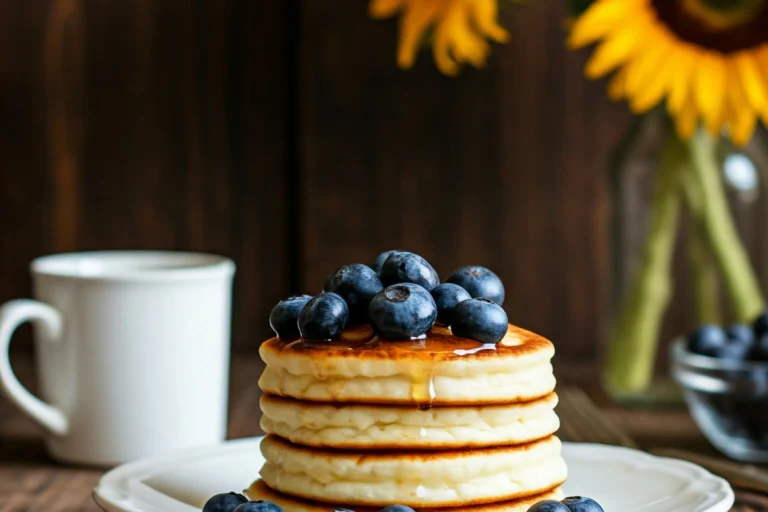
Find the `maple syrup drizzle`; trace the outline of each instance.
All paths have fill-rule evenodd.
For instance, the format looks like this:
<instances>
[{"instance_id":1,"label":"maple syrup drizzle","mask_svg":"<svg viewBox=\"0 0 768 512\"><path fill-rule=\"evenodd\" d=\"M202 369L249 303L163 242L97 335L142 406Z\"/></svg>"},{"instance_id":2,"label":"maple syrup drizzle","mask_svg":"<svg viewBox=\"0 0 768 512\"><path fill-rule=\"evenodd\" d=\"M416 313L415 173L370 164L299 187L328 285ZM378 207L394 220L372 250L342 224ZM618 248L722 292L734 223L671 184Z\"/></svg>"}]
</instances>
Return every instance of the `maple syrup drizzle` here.
<instances>
[{"instance_id":1,"label":"maple syrup drizzle","mask_svg":"<svg viewBox=\"0 0 768 512\"><path fill-rule=\"evenodd\" d=\"M415 365L411 368L411 398L414 404L421 410L429 410L432 406L436 395L434 383L434 365L430 361L426 366L421 364Z\"/></svg>"},{"instance_id":2,"label":"maple syrup drizzle","mask_svg":"<svg viewBox=\"0 0 768 512\"><path fill-rule=\"evenodd\" d=\"M435 382L434 382L436 362L457 357L471 356L483 351L491 351L504 350L519 344L521 341L509 335L499 343L485 343L475 340L454 335L448 327L436 324L427 335L415 339L395 340L384 340L375 335L370 325L366 324L350 325L336 340L326 341L314 341L302 339L283 340L283 350L372 350L394 357L405 352L417 356L408 362L408 370L411 381L411 398L414 405L423 411L431 408L436 397Z\"/></svg>"}]
</instances>

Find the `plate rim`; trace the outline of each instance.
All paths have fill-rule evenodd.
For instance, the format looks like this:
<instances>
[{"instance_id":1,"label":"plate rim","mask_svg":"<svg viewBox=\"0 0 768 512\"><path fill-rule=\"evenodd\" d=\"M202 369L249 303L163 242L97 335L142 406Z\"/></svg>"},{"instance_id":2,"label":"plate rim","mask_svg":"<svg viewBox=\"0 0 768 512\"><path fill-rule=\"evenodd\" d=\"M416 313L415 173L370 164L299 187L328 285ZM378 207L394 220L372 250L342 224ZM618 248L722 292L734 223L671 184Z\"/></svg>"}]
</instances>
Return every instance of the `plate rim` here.
<instances>
[{"instance_id":1,"label":"plate rim","mask_svg":"<svg viewBox=\"0 0 768 512\"><path fill-rule=\"evenodd\" d=\"M232 440L216 445L192 448L168 454L122 464L110 470L102 476L92 490L92 496L96 504L102 509L108 512L163 512L165 509L132 496L131 489L135 483L191 459L196 460L202 457L220 457L249 448L254 449L258 447L264 436L257 436ZM575 452L586 458L594 458L601 453L622 454L621 459L626 460L630 457L635 462L681 468L695 473L699 479L705 479L715 484L714 492L721 493L721 499L711 505L707 512L727 512L735 501L735 494L727 481L696 464L678 459L654 455L637 449L621 446L596 443L584 443L562 442L564 452ZM186 504L181 504L186 511L193 511L199 509Z\"/></svg>"}]
</instances>

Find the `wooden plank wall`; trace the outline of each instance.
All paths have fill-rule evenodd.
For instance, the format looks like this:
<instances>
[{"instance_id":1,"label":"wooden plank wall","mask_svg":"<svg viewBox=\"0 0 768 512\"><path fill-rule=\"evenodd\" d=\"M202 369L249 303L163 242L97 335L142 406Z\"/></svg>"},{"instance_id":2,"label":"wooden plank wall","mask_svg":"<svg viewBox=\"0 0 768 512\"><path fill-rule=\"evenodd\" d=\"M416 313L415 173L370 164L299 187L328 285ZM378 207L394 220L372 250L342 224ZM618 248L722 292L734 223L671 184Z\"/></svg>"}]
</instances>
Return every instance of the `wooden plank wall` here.
<instances>
[{"instance_id":1,"label":"wooden plank wall","mask_svg":"<svg viewBox=\"0 0 768 512\"><path fill-rule=\"evenodd\" d=\"M498 271L509 289L506 307L512 320L552 337L566 356L585 359L595 356L606 307L608 194L604 178L607 156L629 118L624 107L608 103L601 84L589 84L580 76L585 54L569 54L564 47L564 3L545 0L505 12L504 20L513 35L511 44L496 48L486 70L467 70L455 79L439 75L426 52L411 71L399 71L394 64L397 23L368 20L364 0L246 1L119 0L109 2L0 0L0 300L29 295L28 261L36 255L67 250L137 248L205 250L229 255L238 262L234 340L236 347L250 349L268 332L267 315L274 301L291 292L316 292L327 274L343 262L368 261L381 249L404 248L422 253L444 274L465 263L482 263Z\"/></svg>"}]
</instances>

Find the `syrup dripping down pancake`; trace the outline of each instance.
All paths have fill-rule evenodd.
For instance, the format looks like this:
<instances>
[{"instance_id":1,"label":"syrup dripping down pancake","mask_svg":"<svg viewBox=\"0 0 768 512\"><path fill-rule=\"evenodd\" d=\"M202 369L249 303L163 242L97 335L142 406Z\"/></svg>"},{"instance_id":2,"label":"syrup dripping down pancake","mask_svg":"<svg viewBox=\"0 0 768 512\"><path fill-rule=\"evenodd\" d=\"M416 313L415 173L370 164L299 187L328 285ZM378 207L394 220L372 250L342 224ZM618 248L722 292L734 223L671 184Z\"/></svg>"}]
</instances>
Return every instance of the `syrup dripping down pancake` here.
<instances>
[{"instance_id":1,"label":"syrup dripping down pancake","mask_svg":"<svg viewBox=\"0 0 768 512\"><path fill-rule=\"evenodd\" d=\"M423 339L398 341L381 340L371 334L368 326L354 328L343 334L341 342L313 343L301 340L287 341L273 338L261 345L260 353L267 366L259 382L264 393L309 401L347 403L417 405L425 408L433 406L472 406L528 402L549 395L556 388L551 364L554 348L550 341L529 331L510 325L504 340L491 345L453 335L448 328L436 327Z\"/></svg>"}]
</instances>

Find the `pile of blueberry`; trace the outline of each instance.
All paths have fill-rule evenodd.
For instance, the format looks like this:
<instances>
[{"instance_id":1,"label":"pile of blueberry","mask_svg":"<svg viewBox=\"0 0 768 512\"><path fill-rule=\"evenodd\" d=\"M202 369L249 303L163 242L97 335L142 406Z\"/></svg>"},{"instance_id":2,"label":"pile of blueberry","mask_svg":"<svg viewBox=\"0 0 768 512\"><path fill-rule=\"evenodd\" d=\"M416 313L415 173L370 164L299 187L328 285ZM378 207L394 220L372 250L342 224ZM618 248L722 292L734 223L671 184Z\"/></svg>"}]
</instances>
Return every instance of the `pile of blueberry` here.
<instances>
[{"instance_id":1,"label":"pile of blueberry","mask_svg":"<svg viewBox=\"0 0 768 512\"><path fill-rule=\"evenodd\" d=\"M744 324L735 324L725 329L718 326L710 325L701 326L689 335L687 344L689 351L698 354L725 360L746 361L768 361L768 310L758 316L751 327Z\"/></svg>"},{"instance_id":2,"label":"pile of blueberry","mask_svg":"<svg viewBox=\"0 0 768 512\"><path fill-rule=\"evenodd\" d=\"M203 512L284 512L281 507L271 502L262 500L254 501L249 501L244 495L232 492L215 495L206 502L203 508ZM391 505L381 509L379 512L415 512L412 508L402 505ZM355 512L348 509L337 508L331 512Z\"/></svg>"},{"instance_id":3,"label":"pile of blueberry","mask_svg":"<svg viewBox=\"0 0 768 512\"><path fill-rule=\"evenodd\" d=\"M337 338L349 323L370 323L375 333L382 338L395 340L419 338L428 332L436 321L451 327L453 334L495 344L503 338L507 330L508 318L501 306L505 293L501 280L489 269L479 266L462 267L448 276L445 283L441 284L436 271L423 257L410 252L391 250L380 254L372 265L350 264L342 266L326 280L323 292L313 297L306 295L295 296L281 301L274 307L270 315L270 324L278 337L288 339L300 337L312 341L325 341Z\"/></svg>"},{"instance_id":4,"label":"pile of blueberry","mask_svg":"<svg viewBox=\"0 0 768 512\"><path fill-rule=\"evenodd\" d=\"M565 498L561 501L549 500L538 502L528 509L528 512L604 512L604 509L594 500L587 497L574 496Z\"/></svg>"}]
</instances>

